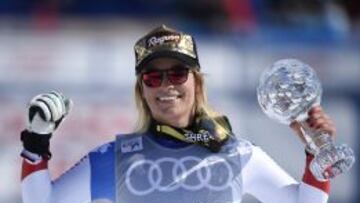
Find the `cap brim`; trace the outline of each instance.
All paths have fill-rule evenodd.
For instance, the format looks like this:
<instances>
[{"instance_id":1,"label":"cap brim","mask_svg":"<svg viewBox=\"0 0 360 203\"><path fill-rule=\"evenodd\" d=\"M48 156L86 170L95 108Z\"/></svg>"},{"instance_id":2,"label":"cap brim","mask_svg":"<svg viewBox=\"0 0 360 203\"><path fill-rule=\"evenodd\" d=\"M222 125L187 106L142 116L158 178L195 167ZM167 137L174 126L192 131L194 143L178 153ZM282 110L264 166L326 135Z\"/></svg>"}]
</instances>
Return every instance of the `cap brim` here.
<instances>
[{"instance_id":1,"label":"cap brim","mask_svg":"<svg viewBox=\"0 0 360 203\"><path fill-rule=\"evenodd\" d=\"M156 51L151 54L144 59L142 61L136 68L136 72L139 73L144 69L146 64L153 60L157 58L164 57L172 58L177 59L182 62L188 65L190 66L188 67L194 67L194 68L199 66L197 60L187 55L180 52L173 51L169 50L158 50L160 51Z\"/></svg>"}]
</instances>

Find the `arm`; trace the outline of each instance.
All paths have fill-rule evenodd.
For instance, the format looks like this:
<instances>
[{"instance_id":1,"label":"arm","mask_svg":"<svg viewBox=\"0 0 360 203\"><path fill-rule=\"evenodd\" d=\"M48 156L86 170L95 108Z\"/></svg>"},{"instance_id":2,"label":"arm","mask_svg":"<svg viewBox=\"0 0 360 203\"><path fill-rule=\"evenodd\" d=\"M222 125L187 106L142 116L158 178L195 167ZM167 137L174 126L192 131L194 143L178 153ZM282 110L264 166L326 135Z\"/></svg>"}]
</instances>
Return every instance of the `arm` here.
<instances>
[{"instance_id":1,"label":"arm","mask_svg":"<svg viewBox=\"0 0 360 203\"><path fill-rule=\"evenodd\" d=\"M24 158L22 168L22 188L23 200L25 203L30 202L37 202L41 203L54 202L63 202L61 198L57 200L56 196L59 190L61 194L63 194L62 189L58 189L57 184L53 184L52 185L47 167L48 161L51 157L51 153L49 149L50 138L61 122L68 113L71 106L71 101L67 99L57 92L49 92L51 93L36 95L30 102L28 106L27 125L25 130L21 134L21 140L23 143L23 149L21 156ZM86 179L83 174L87 175L88 162L85 157L83 162L80 163L70 171L80 171L81 173L75 177L61 179L67 180L67 185L77 185L79 181L82 184L86 184ZM69 173L69 176L72 176L73 172Z\"/></svg>"},{"instance_id":2,"label":"arm","mask_svg":"<svg viewBox=\"0 0 360 203\"><path fill-rule=\"evenodd\" d=\"M96 148L89 153L70 169L55 180L51 182L47 166L48 161L44 160L36 164L34 164L26 160L23 161L22 180L22 188L24 203L32 202L41 203L83 203L101 199L115 202L115 175L114 166L115 162L114 153L114 142L110 142L102 145Z\"/></svg>"},{"instance_id":3,"label":"arm","mask_svg":"<svg viewBox=\"0 0 360 203\"><path fill-rule=\"evenodd\" d=\"M50 203L87 202L91 202L90 185L90 170L89 157L86 156L67 172L54 181L52 183L50 176L47 165L48 165L48 160L42 160L35 164L30 162L25 159L23 160L22 169L22 182L21 182L23 202L28 203L36 202L39 203Z\"/></svg>"},{"instance_id":4,"label":"arm","mask_svg":"<svg viewBox=\"0 0 360 203\"><path fill-rule=\"evenodd\" d=\"M23 203L29 203L33 202L44 203L51 203L51 185L50 176L48 172L47 167L48 162L46 160L42 160L36 164L29 163L26 159L24 159L22 165L21 184Z\"/></svg>"},{"instance_id":5,"label":"arm","mask_svg":"<svg viewBox=\"0 0 360 203\"><path fill-rule=\"evenodd\" d=\"M91 152L55 181L51 181L48 169L48 162L51 158L51 154L49 148L49 141L53 133L63 119L68 113L71 105L71 101L65 98L60 94L56 92L38 95L31 100L28 109L28 126L21 134L21 139L23 143L23 150L21 154L23 158L21 181L23 201L26 203L69 203L78 203L89 202L93 199L108 199L114 201L115 182L114 163L114 158L113 153L114 149L113 144L109 143L101 146Z\"/></svg>"},{"instance_id":6,"label":"arm","mask_svg":"<svg viewBox=\"0 0 360 203\"><path fill-rule=\"evenodd\" d=\"M243 172L244 182L246 192L252 194L265 202L298 202L300 203L305 202L310 203L327 202L328 196L330 189L330 181L323 182L317 181L309 169L309 165L314 156L307 152L306 160L306 164L303 177L302 182L298 183L283 170L264 152L259 148L255 147L252 155L247 162ZM334 123L330 118L323 110L320 106L315 106L309 111L308 115L307 124L314 130L326 131L331 136L335 135L336 129ZM294 122L290 126L306 145L304 137L300 128L300 123Z\"/></svg>"},{"instance_id":7,"label":"arm","mask_svg":"<svg viewBox=\"0 0 360 203\"><path fill-rule=\"evenodd\" d=\"M262 150L258 147L254 147L250 158L244 163L244 167L242 172L244 193L248 193L254 196L264 203L275 203L279 202L290 203L304 202L309 203L316 203L327 202L328 194L321 188L325 188L329 186L329 182L314 182L315 179L309 178L309 174L308 165L306 167L303 181L299 183L296 181L282 169Z\"/></svg>"}]
</instances>

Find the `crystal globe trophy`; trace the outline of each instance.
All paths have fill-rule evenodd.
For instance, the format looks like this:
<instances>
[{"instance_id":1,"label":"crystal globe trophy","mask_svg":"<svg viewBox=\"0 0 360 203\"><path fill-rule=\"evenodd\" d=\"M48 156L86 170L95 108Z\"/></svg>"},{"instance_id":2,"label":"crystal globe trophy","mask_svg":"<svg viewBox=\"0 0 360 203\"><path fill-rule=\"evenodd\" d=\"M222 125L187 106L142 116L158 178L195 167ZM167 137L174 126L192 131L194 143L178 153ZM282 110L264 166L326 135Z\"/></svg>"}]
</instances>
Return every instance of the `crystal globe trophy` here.
<instances>
[{"instance_id":1,"label":"crystal globe trophy","mask_svg":"<svg viewBox=\"0 0 360 203\"><path fill-rule=\"evenodd\" d=\"M283 59L276 62L269 68L262 73L257 91L258 101L263 111L267 116L280 122L288 125L294 121L299 121L307 145L307 149L314 154L314 158L310 164L310 170L318 181L325 181L349 170L354 163L355 159L352 149L344 144L336 146L330 135L325 132L311 129L305 121L308 116L308 111L315 105L320 105L322 90L320 82L314 70L308 65L296 59Z\"/></svg>"}]
</instances>

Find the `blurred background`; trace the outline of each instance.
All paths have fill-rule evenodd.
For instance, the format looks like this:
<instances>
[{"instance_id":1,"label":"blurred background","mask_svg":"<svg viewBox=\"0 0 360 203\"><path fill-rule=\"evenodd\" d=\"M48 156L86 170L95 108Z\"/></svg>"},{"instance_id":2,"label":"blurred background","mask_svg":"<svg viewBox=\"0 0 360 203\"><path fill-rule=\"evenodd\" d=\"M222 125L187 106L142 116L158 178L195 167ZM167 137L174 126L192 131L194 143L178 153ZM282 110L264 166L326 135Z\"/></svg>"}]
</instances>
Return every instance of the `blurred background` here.
<instances>
[{"instance_id":1,"label":"blurred background","mask_svg":"<svg viewBox=\"0 0 360 203\"><path fill-rule=\"evenodd\" d=\"M172 0L102 0L0 0L0 203L21 203L20 184L20 170L21 166L19 133L24 128L27 102L37 94L54 90L61 91L75 102L73 110L51 141L53 156L50 165L53 179L60 175L94 147L113 139L115 134L131 132L136 120L136 111L133 98L133 87L135 80L133 45L136 40L155 26L165 24L195 35L202 69L206 73L209 99L216 109L228 115L238 136L246 138L259 145L296 179L301 180L305 158L302 144L288 127L271 120L262 113L257 103L256 89L261 72L275 61L282 58L297 58L311 65L317 72L323 84L323 106L336 122L338 128L337 143L348 143L359 157L360 107L360 2L355 0ZM355 203L360 201L358 190L360 182L358 161L351 171L333 180L330 202ZM242 201L252 203L258 202L249 196Z\"/></svg>"}]
</instances>

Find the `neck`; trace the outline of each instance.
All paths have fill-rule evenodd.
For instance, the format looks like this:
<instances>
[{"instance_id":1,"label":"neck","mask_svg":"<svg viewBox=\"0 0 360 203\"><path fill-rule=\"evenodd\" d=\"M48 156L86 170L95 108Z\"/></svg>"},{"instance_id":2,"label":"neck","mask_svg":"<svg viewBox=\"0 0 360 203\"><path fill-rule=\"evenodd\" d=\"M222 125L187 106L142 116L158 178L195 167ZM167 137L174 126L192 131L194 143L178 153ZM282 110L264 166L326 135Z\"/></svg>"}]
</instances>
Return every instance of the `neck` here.
<instances>
[{"instance_id":1,"label":"neck","mask_svg":"<svg viewBox=\"0 0 360 203\"><path fill-rule=\"evenodd\" d=\"M190 116L187 118L179 118L169 119L165 120L159 119L154 118L155 121L163 124L168 125L179 128L185 128L189 126L193 122L194 116Z\"/></svg>"},{"instance_id":2,"label":"neck","mask_svg":"<svg viewBox=\"0 0 360 203\"><path fill-rule=\"evenodd\" d=\"M195 116L195 109L192 109L189 113L189 115L183 116L178 116L163 118L157 118L153 117L154 120L159 123L166 125L172 126L178 128L185 128L189 126L193 123Z\"/></svg>"}]
</instances>

